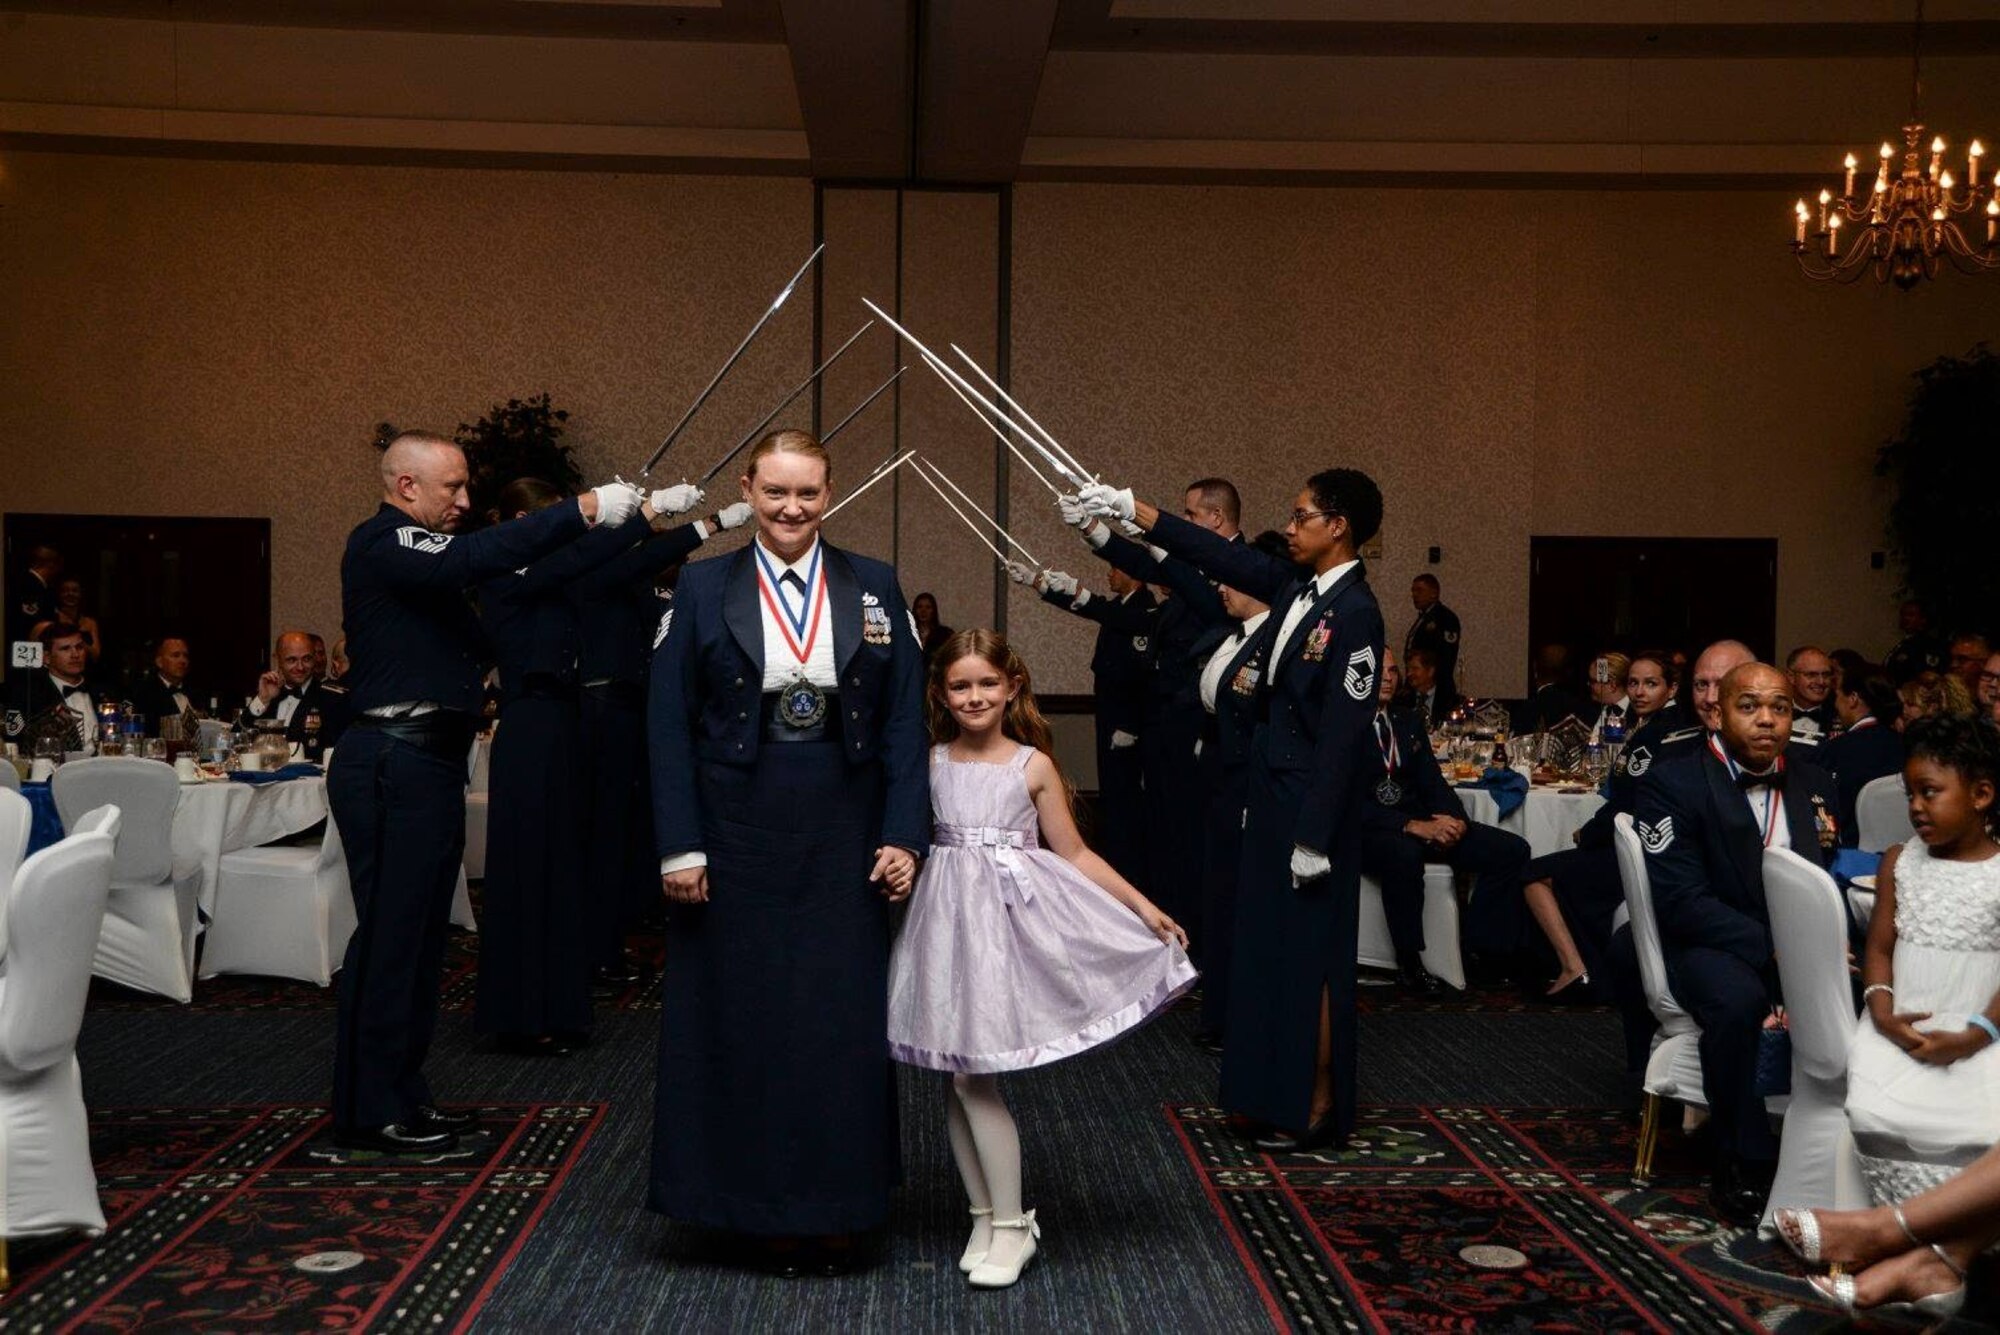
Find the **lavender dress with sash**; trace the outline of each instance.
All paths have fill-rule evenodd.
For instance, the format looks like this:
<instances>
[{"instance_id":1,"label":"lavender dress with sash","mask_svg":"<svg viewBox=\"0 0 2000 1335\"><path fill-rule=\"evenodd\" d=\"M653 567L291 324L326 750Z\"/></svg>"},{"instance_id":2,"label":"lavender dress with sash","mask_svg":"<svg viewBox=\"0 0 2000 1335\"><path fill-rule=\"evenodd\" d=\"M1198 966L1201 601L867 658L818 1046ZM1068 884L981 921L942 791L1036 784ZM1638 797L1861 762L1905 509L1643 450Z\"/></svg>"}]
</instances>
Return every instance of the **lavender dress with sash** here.
<instances>
[{"instance_id":1,"label":"lavender dress with sash","mask_svg":"<svg viewBox=\"0 0 2000 1335\"><path fill-rule=\"evenodd\" d=\"M1023 745L1007 764L953 761L939 745L932 750L933 845L891 960L888 1031L892 1056L909 1065L954 1072L995 1073L1045 1065L1100 1045L1139 1025L1193 985L1197 974L1180 946L1157 939L1133 913L1060 856L1042 847L1024 770L1035 751Z\"/></svg>"}]
</instances>

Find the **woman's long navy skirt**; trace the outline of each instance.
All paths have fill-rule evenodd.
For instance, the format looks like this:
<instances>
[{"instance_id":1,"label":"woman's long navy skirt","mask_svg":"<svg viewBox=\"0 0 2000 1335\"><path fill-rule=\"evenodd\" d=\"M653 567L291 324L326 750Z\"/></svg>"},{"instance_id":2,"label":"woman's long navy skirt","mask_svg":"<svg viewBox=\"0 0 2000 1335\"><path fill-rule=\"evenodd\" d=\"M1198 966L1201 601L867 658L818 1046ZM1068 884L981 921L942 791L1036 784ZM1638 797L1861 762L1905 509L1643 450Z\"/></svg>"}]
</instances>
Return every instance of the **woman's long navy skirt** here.
<instances>
[{"instance_id":1,"label":"woman's long navy skirt","mask_svg":"<svg viewBox=\"0 0 2000 1335\"><path fill-rule=\"evenodd\" d=\"M837 742L766 744L752 768L697 763L710 902L669 907L649 1204L676 1219L752 1234L778 1236L850 1233L883 1225L898 1167L894 1075L886 1040L888 906L869 879L881 828L883 784L878 766L847 766Z\"/></svg>"},{"instance_id":2,"label":"woman's long navy skirt","mask_svg":"<svg viewBox=\"0 0 2000 1335\"><path fill-rule=\"evenodd\" d=\"M1355 1125L1358 1046L1356 959L1360 868L1355 820L1347 819L1331 850L1332 873L1294 889L1289 868L1298 818L1310 775L1302 771L1272 771L1259 759L1252 763L1235 918L1234 946L1219 1099L1225 1110L1296 1133L1309 1127L1322 991L1330 1002L1333 1112L1339 1137L1351 1133Z\"/></svg>"},{"instance_id":3,"label":"woman's long navy skirt","mask_svg":"<svg viewBox=\"0 0 2000 1335\"><path fill-rule=\"evenodd\" d=\"M579 881L582 873L581 766L577 704L574 698L528 695L508 700L493 742L490 776L487 870L483 894L474 1028L481 1033L532 1036L587 1032L592 1022L591 967L585 906Z\"/></svg>"}]
</instances>

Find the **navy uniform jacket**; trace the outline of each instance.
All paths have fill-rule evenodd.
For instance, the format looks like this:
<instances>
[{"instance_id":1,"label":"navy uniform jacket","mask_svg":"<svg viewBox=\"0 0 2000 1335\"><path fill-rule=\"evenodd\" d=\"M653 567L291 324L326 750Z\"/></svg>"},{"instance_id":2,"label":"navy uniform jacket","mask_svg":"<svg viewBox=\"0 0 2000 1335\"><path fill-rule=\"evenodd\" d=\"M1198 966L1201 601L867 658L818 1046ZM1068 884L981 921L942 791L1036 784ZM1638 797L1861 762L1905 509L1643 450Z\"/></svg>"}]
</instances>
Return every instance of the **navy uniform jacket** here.
<instances>
[{"instance_id":1,"label":"navy uniform jacket","mask_svg":"<svg viewBox=\"0 0 2000 1335\"><path fill-rule=\"evenodd\" d=\"M661 609L653 586L657 576L695 551L705 539L695 523L689 522L655 534L581 576L570 585L569 595L576 612L579 641L578 670L582 682L605 680L635 686L643 684Z\"/></svg>"},{"instance_id":2,"label":"navy uniform jacket","mask_svg":"<svg viewBox=\"0 0 2000 1335\"><path fill-rule=\"evenodd\" d=\"M1434 755L1428 735L1416 713L1394 708L1387 711L1397 744L1397 765L1393 775L1402 793L1398 803L1383 804L1373 789L1388 773L1380 757L1380 742L1372 719L1369 725L1369 739L1376 751L1376 764L1364 773L1362 787L1367 791L1362 820L1364 827L1374 832L1399 833L1411 819L1426 820L1439 814L1467 821L1462 801L1444 777Z\"/></svg>"},{"instance_id":3,"label":"navy uniform jacket","mask_svg":"<svg viewBox=\"0 0 2000 1335\"><path fill-rule=\"evenodd\" d=\"M1874 779L1903 772L1905 758L1904 736L1892 727L1876 722L1867 722L1862 726L1850 729L1824 746L1818 762L1833 775L1838 796L1842 846L1854 847L1858 838L1856 807L1860 789Z\"/></svg>"},{"instance_id":4,"label":"navy uniform jacket","mask_svg":"<svg viewBox=\"0 0 2000 1335\"><path fill-rule=\"evenodd\" d=\"M1448 719L1463 703L1463 698L1452 689L1440 668L1428 713L1428 722L1434 726ZM1424 714L1421 698L1406 684L1398 693L1392 702L1395 708L1415 714Z\"/></svg>"},{"instance_id":5,"label":"navy uniform jacket","mask_svg":"<svg viewBox=\"0 0 2000 1335\"><path fill-rule=\"evenodd\" d=\"M1096 700L1096 730L1100 747L1107 745L1112 730L1139 735L1143 732L1152 639L1159 608L1150 590L1142 588L1125 600L1094 594L1079 606L1060 594L1043 593L1044 602L1100 625L1091 662Z\"/></svg>"},{"instance_id":6,"label":"navy uniform jacket","mask_svg":"<svg viewBox=\"0 0 2000 1335\"><path fill-rule=\"evenodd\" d=\"M726 556L685 566L651 667L648 713L656 851L662 859L704 849L695 762L749 767L758 759L762 734L764 628L753 555L747 547ZM885 563L835 548L821 539L839 693L841 746L850 766L879 761L886 779L882 842L923 854L929 848L930 808L922 651L893 569ZM869 642L867 612L879 609L887 615L887 642Z\"/></svg>"},{"instance_id":7,"label":"navy uniform jacket","mask_svg":"<svg viewBox=\"0 0 2000 1335\"><path fill-rule=\"evenodd\" d=\"M149 667L131 682L126 697L136 711L144 717L149 731L156 734L164 718L180 716L180 707L175 703L173 690L166 685L156 669ZM180 690L191 706L198 709L202 706L194 690L184 683Z\"/></svg>"},{"instance_id":8,"label":"navy uniform jacket","mask_svg":"<svg viewBox=\"0 0 2000 1335\"><path fill-rule=\"evenodd\" d=\"M1787 750L1795 758L1811 759L1823 768L1827 767L1823 757L1824 749L1834 734L1837 715L1829 703L1810 710L1802 708L1795 710L1791 737Z\"/></svg>"},{"instance_id":9,"label":"navy uniform jacket","mask_svg":"<svg viewBox=\"0 0 2000 1335\"><path fill-rule=\"evenodd\" d=\"M1649 717L1627 741L1607 781L1606 800L1578 832L1575 843L1582 848L1611 848L1615 815L1635 812L1639 783L1655 765L1690 752L1705 742L1706 730L1675 702L1671 701Z\"/></svg>"},{"instance_id":10,"label":"navy uniform jacket","mask_svg":"<svg viewBox=\"0 0 2000 1335\"><path fill-rule=\"evenodd\" d=\"M1161 603L1150 638L1150 700L1155 717L1184 719L1197 723L1202 712L1199 696L1199 676L1208 659L1234 628L1214 586L1196 567L1171 556L1159 562L1142 546L1114 534L1098 554L1111 565L1149 584L1165 584L1174 594Z\"/></svg>"},{"instance_id":11,"label":"navy uniform jacket","mask_svg":"<svg viewBox=\"0 0 2000 1335\"><path fill-rule=\"evenodd\" d=\"M320 740L323 745L334 746L354 714L351 698L344 684L330 682L314 676L299 691L299 701L286 723L286 738L295 744L305 741L305 726L308 715L317 709L321 718ZM269 704L265 717L274 718L279 697ZM153 681L159 680L155 672L149 675Z\"/></svg>"},{"instance_id":12,"label":"navy uniform jacket","mask_svg":"<svg viewBox=\"0 0 2000 1335\"><path fill-rule=\"evenodd\" d=\"M1635 828L1642 842L1656 918L1667 952L1700 946L1724 950L1759 970L1771 961L1773 951L1762 882L1763 839L1748 801L1713 746L1704 744L1692 753L1658 764L1638 792ZM1830 865L1837 847L1837 797L1831 777L1814 765L1788 760L1779 811L1786 822L1793 853L1824 866Z\"/></svg>"},{"instance_id":13,"label":"navy uniform jacket","mask_svg":"<svg viewBox=\"0 0 2000 1335\"><path fill-rule=\"evenodd\" d=\"M65 699L65 695L45 668L18 670L10 674L7 685L8 701L4 719L4 738L21 744L23 754L28 754L27 737L38 718ZM101 709L107 698L107 692L86 673L81 688L88 692L94 707ZM98 724L96 718L85 719L78 715L78 738L95 737Z\"/></svg>"},{"instance_id":14,"label":"navy uniform jacket","mask_svg":"<svg viewBox=\"0 0 2000 1335\"><path fill-rule=\"evenodd\" d=\"M1884 670L1898 686L1904 684L1926 671L1942 672L1947 662L1947 646L1943 641L1927 632L1920 632L1904 637L1889 653L1883 661Z\"/></svg>"},{"instance_id":15,"label":"navy uniform jacket","mask_svg":"<svg viewBox=\"0 0 2000 1335\"><path fill-rule=\"evenodd\" d=\"M22 569L8 582L5 622L7 641L12 642L28 639L33 627L42 621L54 618L56 611L54 588L44 583L32 570Z\"/></svg>"},{"instance_id":16,"label":"navy uniform jacket","mask_svg":"<svg viewBox=\"0 0 2000 1335\"><path fill-rule=\"evenodd\" d=\"M579 634L576 613L567 593L573 580L635 546L648 530L647 520L637 514L623 525L600 527L517 570L495 576L480 584L479 614L493 648L499 671L503 701L519 697L533 677L568 688L578 685Z\"/></svg>"},{"instance_id":17,"label":"navy uniform jacket","mask_svg":"<svg viewBox=\"0 0 2000 1335\"><path fill-rule=\"evenodd\" d=\"M1407 664L1410 653L1419 649L1427 650L1435 656L1440 693L1456 687L1456 666L1460 648L1461 625L1458 616L1439 601L1420 614L1406 635L1402 661Z\"/></svg>"},{"instance_id":18,"label":"navy uniform jacket","mask_svg":"<svg viewBox=\"0 0 2000 1335\"><path fill-rule=\"evenodd\" d=\"M1218 783L1243 771L1250 763L1258 712L1257 699L1262 679L1263 658L1269 646L1261 632L1246 639L1229 661L1217 685L1215 711L1204 726L1201 756L1202 767L1212 783Z\"/></svg>"},{"instance_id":19,"label":"navy uniform jacket","mask_svg":"<svg viewBox=\"0 0 2000 1335\"><path fill-rule=\"evenodd\" d=\"M1293 836L1295 844L1323 854L1334 848L1355 818L1356 805L1373 797L1355 787L1380 761L1373 749L1371 722L1376 709L1376 687L1385 644L1382 617L1359 561L1329 590L1314 600L1281 655L1261 674L1259 702L1266 722L1259 761L1273 772L1302 776L1303 796ZM1207 529L1163 513L1150 531L1156 543L1272 609L1258 637L1274 645L1286 614L1311 577L1288 561L1271 556L1246 543L1231 543Z\"/></svg>"},{"instance_id":20,"label":"navy uniform jacket","mask_svg":"<svg viewBox=\"0 0 2000 1335\"><path fill-rule=\"evenodd\" d=\"M1577 697L1561 685L1548 684L1539 688L1523 703L1512 710L1513 729L1517 734L1544 731L1567 717L1577 717L1587 722L1595 716L1596 707Z\"/></svg>"},{"instance_id":21,"label":"navy uniform jacket","mask_svg":"<svg viewBox=\"0 0 2000 1335\"><path fill-rule=\"evenodd\" d=\"M491 650L464 591L475 583L524 566L585 532L587 525L576 502L566 501L519 519L461 536L429 531L387 502L351 532L342 561L343 619L352 667L344 680L355 713L403 702L428 701L473 715L481 708L481 683Z\"/></svg>"}]
</instances>

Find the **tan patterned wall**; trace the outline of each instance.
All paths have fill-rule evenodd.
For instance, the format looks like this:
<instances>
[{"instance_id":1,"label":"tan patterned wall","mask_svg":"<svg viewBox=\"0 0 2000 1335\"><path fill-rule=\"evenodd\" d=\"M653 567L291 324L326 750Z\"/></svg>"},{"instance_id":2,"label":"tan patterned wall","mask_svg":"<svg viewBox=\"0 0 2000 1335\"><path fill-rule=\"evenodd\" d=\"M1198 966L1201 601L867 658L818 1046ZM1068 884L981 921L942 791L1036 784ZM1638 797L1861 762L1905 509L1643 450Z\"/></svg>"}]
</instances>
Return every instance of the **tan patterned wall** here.
<instances>
[{"instance_id":1,"label":"tan patterned wall","mask_svg":"<svg viewBox=\"0 0 2000 1335\"><path fill-rule=\"evenodd\" d=\"M1445 597L1466 618L1468 683L1479 693L1520 688L1529 535L1612 533L1778 537L1781 642L1815 636L1879 651L1891 636L1893 575L1867 569L1881 536L1872 450L1897 424L1911 368L1995 334L1993 280L1949 277L1917 293L1815 287L1792 271L1782 202L1761 193L1475 192L1030 184L1014 194L1013 373L1017 393L1086 465L1170 504L1198 473L1225 472L1244 490L1248 528L1274 524L1311 468L1353 461L1377 474L1390 509L1375 580L1398 639L1424 547L1442 545ZM633 470L811 247L812 187L794 180L259 163L8 152L0 163L0 506L13 510L270 515L274 520L274 621L332 627L340 540L373 503L367 438L376 419L449 427L496 399L548 389L568 406L588 473ZM904 208L903 302L913 328L994 361L998 202L989 194L911 193ZM954 626L992 616L991 558L909 477L838 518L834 540L886 556L893 525L907 591L934 588ZM810 367L812 311L798 301L782 313L656 476L699 472ZM825 349L857 323L860 295L894 298L894 192L833 189L826 194ZM994 483L991 440L918 364L905 378L900 427L983 501ZM1009 621L1047 691L1085 690L1092 628L1010 590ZM1036 481L1014 466L1009 496L1019 534L1042 558L1095 574ZM829 378L827 425L897 363L879 331ZM836 449L846 485L889 448L890 415L880 407Z\"/></svg>"}]
</instances>

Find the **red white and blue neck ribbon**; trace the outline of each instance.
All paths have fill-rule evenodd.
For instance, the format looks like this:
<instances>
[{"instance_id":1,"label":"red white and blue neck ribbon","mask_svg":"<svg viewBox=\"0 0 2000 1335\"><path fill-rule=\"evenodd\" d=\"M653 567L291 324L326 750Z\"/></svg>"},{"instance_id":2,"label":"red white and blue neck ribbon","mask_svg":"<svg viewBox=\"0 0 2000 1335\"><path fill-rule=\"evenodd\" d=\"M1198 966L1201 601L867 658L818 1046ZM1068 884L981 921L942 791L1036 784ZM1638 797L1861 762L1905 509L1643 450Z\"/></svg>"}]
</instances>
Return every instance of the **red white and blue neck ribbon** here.
<instances>
[{"instance_id":1,"label":"red white and blue neck ribbon","mask_svg":"<svg viewBox=\"0 0 2000 1335\"><path fill-rule=\"evenodd\" d=\"M760 595L776 621L788 650L802 667L808 662L822 622L826 599L824 582L821 572L821 545L816 541L803 579L806 586L804 600L796 615L792 612L780 581L782 575L758 542L751 543L758 565Z\"/></svg>"}]
</instances>

